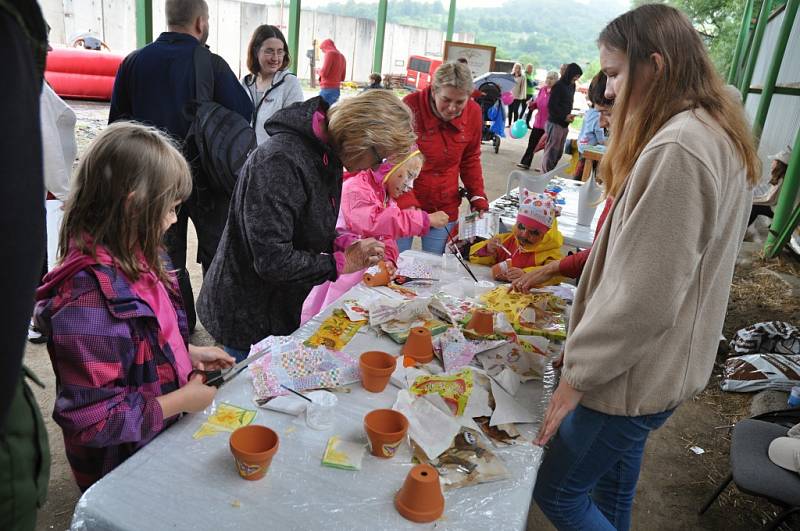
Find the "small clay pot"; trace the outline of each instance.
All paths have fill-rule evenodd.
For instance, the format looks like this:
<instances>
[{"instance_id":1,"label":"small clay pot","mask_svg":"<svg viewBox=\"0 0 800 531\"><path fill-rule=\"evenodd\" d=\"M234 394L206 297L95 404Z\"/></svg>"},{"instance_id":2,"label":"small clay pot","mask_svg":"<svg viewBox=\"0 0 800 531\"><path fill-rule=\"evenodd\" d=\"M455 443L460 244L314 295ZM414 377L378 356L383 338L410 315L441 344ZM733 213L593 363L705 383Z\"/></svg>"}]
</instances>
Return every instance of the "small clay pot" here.
<instances>
[{"instance_id":1,"label":"small clay pot","mask_svg":"<svg viewBox=\"0 0 800 531\"><path fill-rule=\"evenodd\" d=\"M402 349L401 353L405 356L415 359L419 363L424 364L433 360L433 347L431 334L430 330L424 327L413 327L410 331L407 339Z\"/></svg>"},{"instance_id":2,"label":"small clay pot","mask_svg":"<svg viewBox=\"0 0 800 531\"><path fill-rule=\"evenodd\" d=\"M364 274L363 280L366 285L370 287L375 287L386 286L390 283L391 276L384 262L380 262L378 266L379 266L380 271L374 275L367 273Z\"/></svg>"},{"instance_id":3,"label":"small clay pot","mask_svg":"<svg viewBox=\"0 0 800 531\"><path fill-rule=\"evenodd\" d=\"M492 311L483 309L476 309L465 329L471 330L480 335L486 336L494 334L494 314Z\"/></svg>"},{"instance_id":4,"label":"small clay pot","mask_svg":"<svg viewBox=\"0 0 800 531\"><path fill-rule=\"evenodd\" d=\"M371 351L363 353L360 357L360 368L362 385L368 392L379 393L385 389L396 366L396 358L387 353L378 351Z\"/></svg>"},{"instance_id":5,"label":"small clay pot","mask_svg":"<svg viewBox=\"0 0 800 531\"><path fill-rule=\"evenodd\" d=\"M417 523L427 523L436 520L444 513L444 500L439 480L439 474L433 467L427 464L421 464L413 467L408 474L402 487L395 497L395 507L403 517Z\"/></svg>"},{"instance_id":6,"label":"small clay pot","mask_svg":"<svg viewBox=\"0 0 800 531\"><path fill-rule=\"evenodd\" d=\"M237 469L241 477L247 480L258 480L264 477L279 446L279 439L277 434L271 429L261 425L254 424L239 428L231 434L229 444L235 459Z\"/></svg>"},{"instance_id":7,"label":"small clay pot","mask_svg":"<svg viewBox=\"0 0 800 531\"><path fill-rule=\"evenodd\" d=\"M493 265L491 269L492 275L495 280L501 280L506 279L506 275L508 271L511 266L511 260L509 259Z\"/></svg>"},{"instance_id":8,"label":"small clay pot","mask_svg":"<svg viewBox=\"0 0 800 531\"><path fill-rule=\"evenodd\" d=\"M383 458L390 458L394 456L397 449L405 437L409 426L408 421L402 413L389 409L378 409L370 412L364 418L364 427L369 439L372 455Z\"/></svg>"}]
</instances>

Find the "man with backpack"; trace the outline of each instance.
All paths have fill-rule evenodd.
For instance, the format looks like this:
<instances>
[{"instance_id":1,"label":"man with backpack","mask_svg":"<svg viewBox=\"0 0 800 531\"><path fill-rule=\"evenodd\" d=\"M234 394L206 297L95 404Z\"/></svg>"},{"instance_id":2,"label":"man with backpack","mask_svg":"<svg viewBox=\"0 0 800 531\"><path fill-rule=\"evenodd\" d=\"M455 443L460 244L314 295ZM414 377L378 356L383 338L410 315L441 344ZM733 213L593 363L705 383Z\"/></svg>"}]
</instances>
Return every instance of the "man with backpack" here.
<instances>
[{"instance_id":1,"label":"man with backpack","mask_svg":"<svg viewBox=\"0 0 800 531\"><path fill-rule=\"evenodd\" d=\"M168 133L181 145L192 167L194 187L191 197L181 206L177 221L166 234L165 241L172 265L176 269L191 331L195 328L196 318L192 288L186 268L187 223L190 217L197 233L198 243L197 260L205 271L210 265L226 222L228 209L236 173L248 151L255 146L255 134L249 127L254 105L224 59L208 51L205 45L209 32L209 14L206 0L167 0L165 9L168 31L161 34L156 41L128 55L120 66L115 80L108 123L120 120L134 120L154 126ZM220 160L232 162L220 168ZM238 148L241 152L227 152ZM231 129L238 136L232 137Z\"/></svg>"}]
</instances>

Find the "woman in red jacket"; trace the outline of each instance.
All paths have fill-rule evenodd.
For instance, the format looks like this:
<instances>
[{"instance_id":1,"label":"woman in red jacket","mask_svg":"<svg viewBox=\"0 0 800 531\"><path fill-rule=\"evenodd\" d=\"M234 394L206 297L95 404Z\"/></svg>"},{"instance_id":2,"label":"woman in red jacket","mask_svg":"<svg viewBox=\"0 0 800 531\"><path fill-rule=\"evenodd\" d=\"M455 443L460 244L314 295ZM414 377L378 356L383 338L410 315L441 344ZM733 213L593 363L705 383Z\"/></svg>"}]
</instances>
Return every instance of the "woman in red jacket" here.
<instances>
[{"instance_id":1,"label":"woman in red jacket","mask_svg":"<svg viewBox=\"0 0 800 531\"><path fill-rule=\"evenodd\" d=\"M449 62L441 65L435 73L430 88L405 96L404 101L414 113L418 146L425 158L424 166L414 184L414 190L397 199L401 208L419 207L429 213L443 211L448 214L450 221L446 227L439 229L431 228L427 235L422 237L422 247L424 251L439 254L443 254L448 237L448 231L452 234L457 221L461 197L459 190L459 178L466 188L472 211L486 211L489 207L485 193L480 157L480 145L482 121L480 106L469 98L473 88L471 73L465 63ZM400 252L411 248L412 238L397 240Z\"/></svg>"}]
</instances>

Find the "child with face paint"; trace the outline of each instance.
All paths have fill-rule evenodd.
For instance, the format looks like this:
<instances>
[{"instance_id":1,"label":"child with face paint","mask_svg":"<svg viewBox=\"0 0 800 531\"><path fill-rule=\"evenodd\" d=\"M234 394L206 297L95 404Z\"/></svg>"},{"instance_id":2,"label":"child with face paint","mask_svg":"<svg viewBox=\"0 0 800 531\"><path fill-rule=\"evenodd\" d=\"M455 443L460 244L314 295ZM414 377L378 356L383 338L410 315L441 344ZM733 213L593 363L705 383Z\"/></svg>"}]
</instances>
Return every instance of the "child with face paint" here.
<instances>
[{"instance_id":1,"label":"child with face paint","mask_svg":"<svg viewBox=\"0 0 800 531\"><path fill-rule=\"evenodd\" d=\"M441 211L430 213L416 209L399 209L395 199L410 190L423 165L423 156L417 147L413 146L410 152L397 161L381 160L373 167L346 178L342 186L341 204L337 226L337 233L349 233L361 238L375 238L385 243L385 257L389 271L394 272L399 253L395 239L428 234L429 228L440 228L446 225L449 219L447 214ZM362 279L364 271L339 276L335 282L327 282L314 288L304 302L301 323L306 321L321 311Z\"/></svg>"},{"instance_id":2,"label":"child with face paint","mask_svg":"<svg viewBox=\"0 0 800 531\"><path fill-rule=\"evenodd\" d=\"M477 264L492 265L492 273L495 280L514 281L524 274L561 258L561 247L563 243L563 237L558 229L556 220L557 208L552 198L544 194L534 193L522 188L520 195L521 199L516 224L511 232L499 234L493 238L473 245L470 250L470 261ZM551 283L557 283L561 279L555 278Z\"/></svg>"}]
</instances>

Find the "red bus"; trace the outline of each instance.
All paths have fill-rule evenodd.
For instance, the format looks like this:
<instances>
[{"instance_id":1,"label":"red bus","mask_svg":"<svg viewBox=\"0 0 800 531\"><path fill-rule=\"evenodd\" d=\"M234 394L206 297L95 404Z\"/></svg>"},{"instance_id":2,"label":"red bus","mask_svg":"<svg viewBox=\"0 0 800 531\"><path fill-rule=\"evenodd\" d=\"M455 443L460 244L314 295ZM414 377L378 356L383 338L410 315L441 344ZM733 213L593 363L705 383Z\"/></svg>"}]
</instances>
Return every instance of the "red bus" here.
<instances>
[{"instance_id":1,"label":"red bus","mask_svg":"<svg viewBox=\"0 0 800 531\"><path fill-rule=\"evenodd\" d=\"M405 82L405 87L414 90L422 90L429 86L434 73L442 63L442 59L436 59L423 56L413 55L409 57Z\"/></svg>"}]
</instances>

